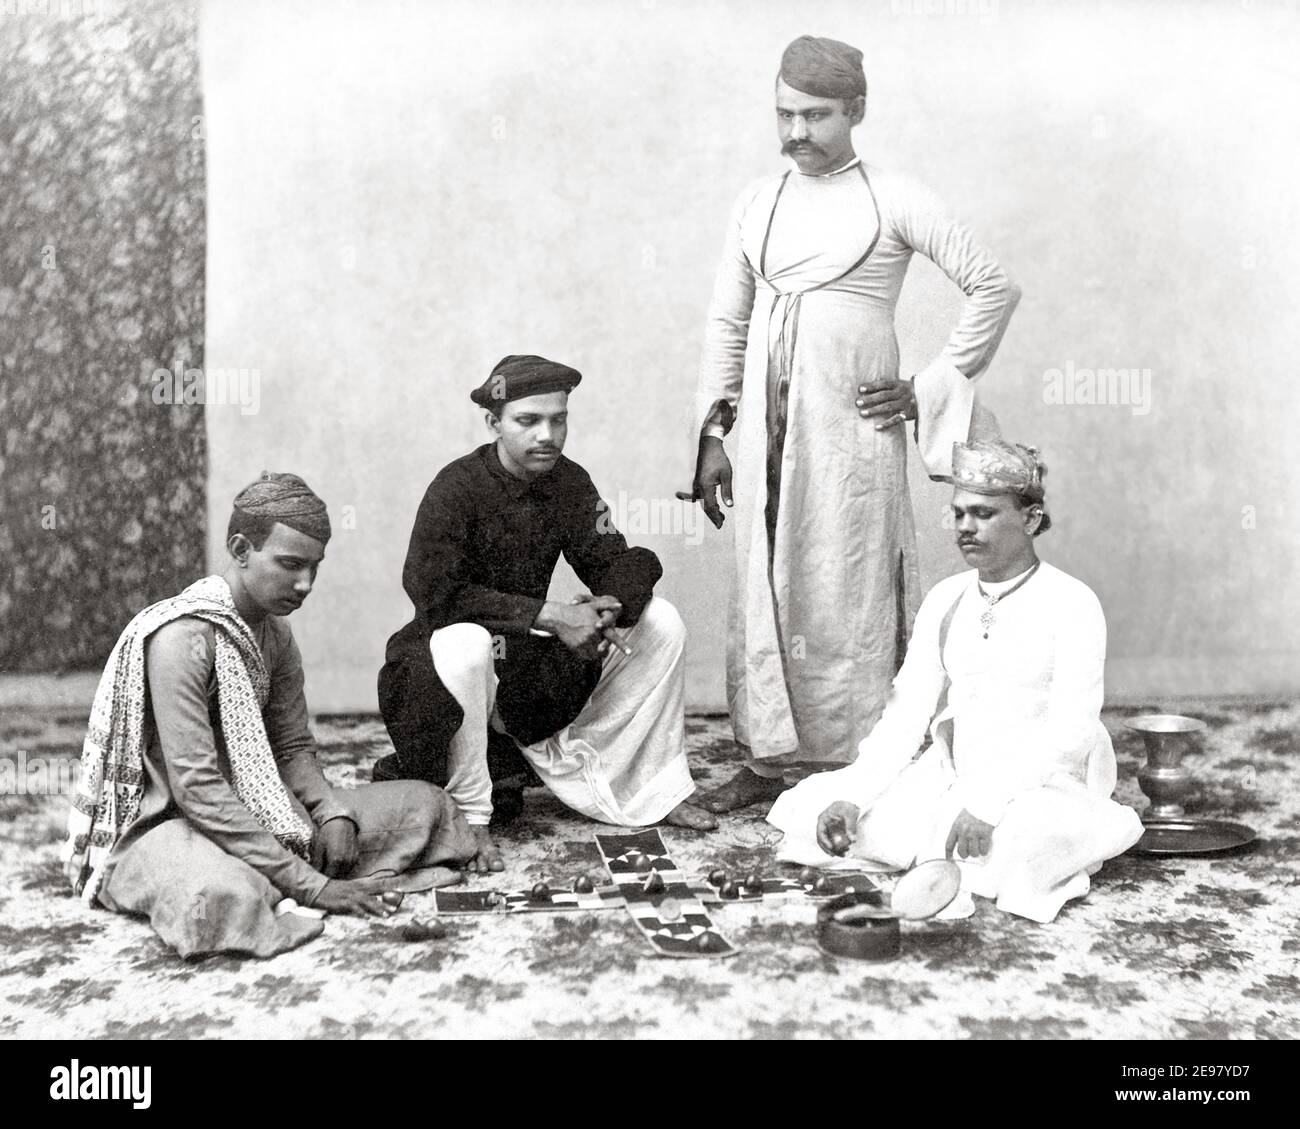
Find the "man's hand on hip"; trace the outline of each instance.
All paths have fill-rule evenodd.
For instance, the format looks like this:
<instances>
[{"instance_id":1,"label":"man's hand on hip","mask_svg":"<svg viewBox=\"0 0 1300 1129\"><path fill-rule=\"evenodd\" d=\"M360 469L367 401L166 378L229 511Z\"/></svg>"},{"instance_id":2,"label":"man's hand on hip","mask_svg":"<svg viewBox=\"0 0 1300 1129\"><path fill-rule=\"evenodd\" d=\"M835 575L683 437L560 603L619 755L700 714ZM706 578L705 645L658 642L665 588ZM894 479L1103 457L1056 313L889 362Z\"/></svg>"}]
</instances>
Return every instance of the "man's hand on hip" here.
<instances>
[{"instance_id":1,"label":"man's hand on hip","mask_svg":"<svg viewBox=\"0 0 1300 1129\"><path fill-rule=\"evenodd\" d=\"M917 415L917 405L914 388L910 381L894 380L883 380L860 385L856 405L862 418L879 418L876 430L882 430L908 420L915 419Z\"/></svg>"},{"instance_id":2,"label":"man's hand on hip","mask_svg":"<svg viewBox=\"0 0 1300 1129\"><path fill-rule=\"evenodd\" d=\"M677 492L677 498L688 501L699 501L712 524L720 529L725 519L717 499L717 491L720 486L722 501L727 507L733 506L732 487L732 468L722 440L713 436L705 436L700 439L695 477L691 493Z\"/></svg>"}]
</instances>

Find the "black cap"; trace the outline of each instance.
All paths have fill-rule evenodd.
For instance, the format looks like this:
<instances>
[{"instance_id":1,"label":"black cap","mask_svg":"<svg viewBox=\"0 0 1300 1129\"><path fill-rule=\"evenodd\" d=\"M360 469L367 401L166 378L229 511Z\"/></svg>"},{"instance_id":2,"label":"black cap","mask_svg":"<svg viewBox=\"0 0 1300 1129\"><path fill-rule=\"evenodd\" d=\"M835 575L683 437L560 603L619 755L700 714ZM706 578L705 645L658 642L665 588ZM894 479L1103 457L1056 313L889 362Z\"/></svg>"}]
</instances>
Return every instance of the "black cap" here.
<instances>
[{"instance_id":1,"label":"black cap","mask_svg":"<svg viewBox=\"0 0 1300 1129\"><path fill-rule=\"evenodd\" d=\"M494 368L486 381L470 393L471 399L480 406L491 409L513 400L554 391L570 391L580 383L582 376L575 369L536 355L511 355L502 359Z\"/></svg>"}]
</instances>

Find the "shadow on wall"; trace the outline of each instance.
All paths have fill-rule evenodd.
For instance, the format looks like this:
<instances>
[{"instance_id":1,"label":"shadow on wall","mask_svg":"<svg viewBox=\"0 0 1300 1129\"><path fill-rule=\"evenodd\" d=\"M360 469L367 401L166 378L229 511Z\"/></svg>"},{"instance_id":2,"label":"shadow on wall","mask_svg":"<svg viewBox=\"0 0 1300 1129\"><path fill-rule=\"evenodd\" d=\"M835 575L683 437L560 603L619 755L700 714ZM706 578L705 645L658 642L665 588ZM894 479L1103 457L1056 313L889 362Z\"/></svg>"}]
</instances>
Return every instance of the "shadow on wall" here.
<instances>
[{"instance_id":1,"label":"shadow on wall","mask_svg":"<svg viewBox=\"0 0 1300 1129\"><path fill-rule=\"evenodd\" d=\"M162 382L157 370L192 371L203 365L205 218L204 136L198 67L196 4L147 2L120 9L92 4L44 5L0 21L0 184L0 366L0 671L74 669L102 664L121 629L138 609L199 577L204 569L206 446L202 404L184 402L185 382Z\"/></svg>"}]
</instances>

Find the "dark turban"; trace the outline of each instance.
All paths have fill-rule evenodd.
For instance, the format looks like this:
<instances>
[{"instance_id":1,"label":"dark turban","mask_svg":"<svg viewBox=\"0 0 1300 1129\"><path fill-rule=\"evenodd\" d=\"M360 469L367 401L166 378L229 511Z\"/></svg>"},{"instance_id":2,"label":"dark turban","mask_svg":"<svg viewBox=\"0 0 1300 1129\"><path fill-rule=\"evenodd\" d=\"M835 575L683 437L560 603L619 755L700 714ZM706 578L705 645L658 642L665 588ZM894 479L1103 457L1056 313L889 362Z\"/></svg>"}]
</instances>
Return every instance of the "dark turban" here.
<instances>
[{"instance_id":1,"label":"dark turban","mask_svg":"<svg viewBox=\"0 0 1300 1129\"><path fill-rule=\"evenodd\" d=\"M863 57L860 51L840 41L824 37L801 36L787 47L782 58L779 78L794 89L816 97L849 99L866 95L867 87L862 65Z\"/></svg>"},{"instance_id":2,"label":"dark turban","mask_svg":"<svg viewBox=\"0 0 1300 1129\"><path fill-rule=\"evenodd\" d=\"M278 522L298 531L324 544L330 539L331 531L325 503L296 474L264 471L259 479L241 490L234 500L234 509L240 513L263 520L269 524Z\"/></svg>"},{"instance_id":3,"label":"dark turban","mask_svg":"<svg viewBox=\"0 0 1300 1129\"><path fill-rule=\"evenodd\" d=\"M530 396L556 391L570 391L581 382L581 374L568 366L533 355L511 355L502 359L494 368L486 381L469 394L476 404L495 412L506 402Z\"/></svg>"}]
</instances>

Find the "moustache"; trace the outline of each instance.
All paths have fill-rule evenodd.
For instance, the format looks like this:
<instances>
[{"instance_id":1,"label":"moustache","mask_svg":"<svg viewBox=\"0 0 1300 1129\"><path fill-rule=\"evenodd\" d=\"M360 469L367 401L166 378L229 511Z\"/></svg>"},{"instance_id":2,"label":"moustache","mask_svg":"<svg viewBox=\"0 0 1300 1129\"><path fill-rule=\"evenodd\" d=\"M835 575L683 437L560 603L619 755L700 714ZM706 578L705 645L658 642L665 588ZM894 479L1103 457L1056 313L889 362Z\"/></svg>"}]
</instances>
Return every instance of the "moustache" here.
<instances>
[{"instance_id":1,"label":"moustache","mask_svg":"<svg viewBox=\"0 0 1300 1129\"><path fill-rule=\"evenodd\" d=\"M798 151L803 152L803 151L819 153L822 151L821 147L810 142L802 141L798 142L792 141L787 141L782 146L781 154L786 155Z\"/></svg>"}]
</instances>

